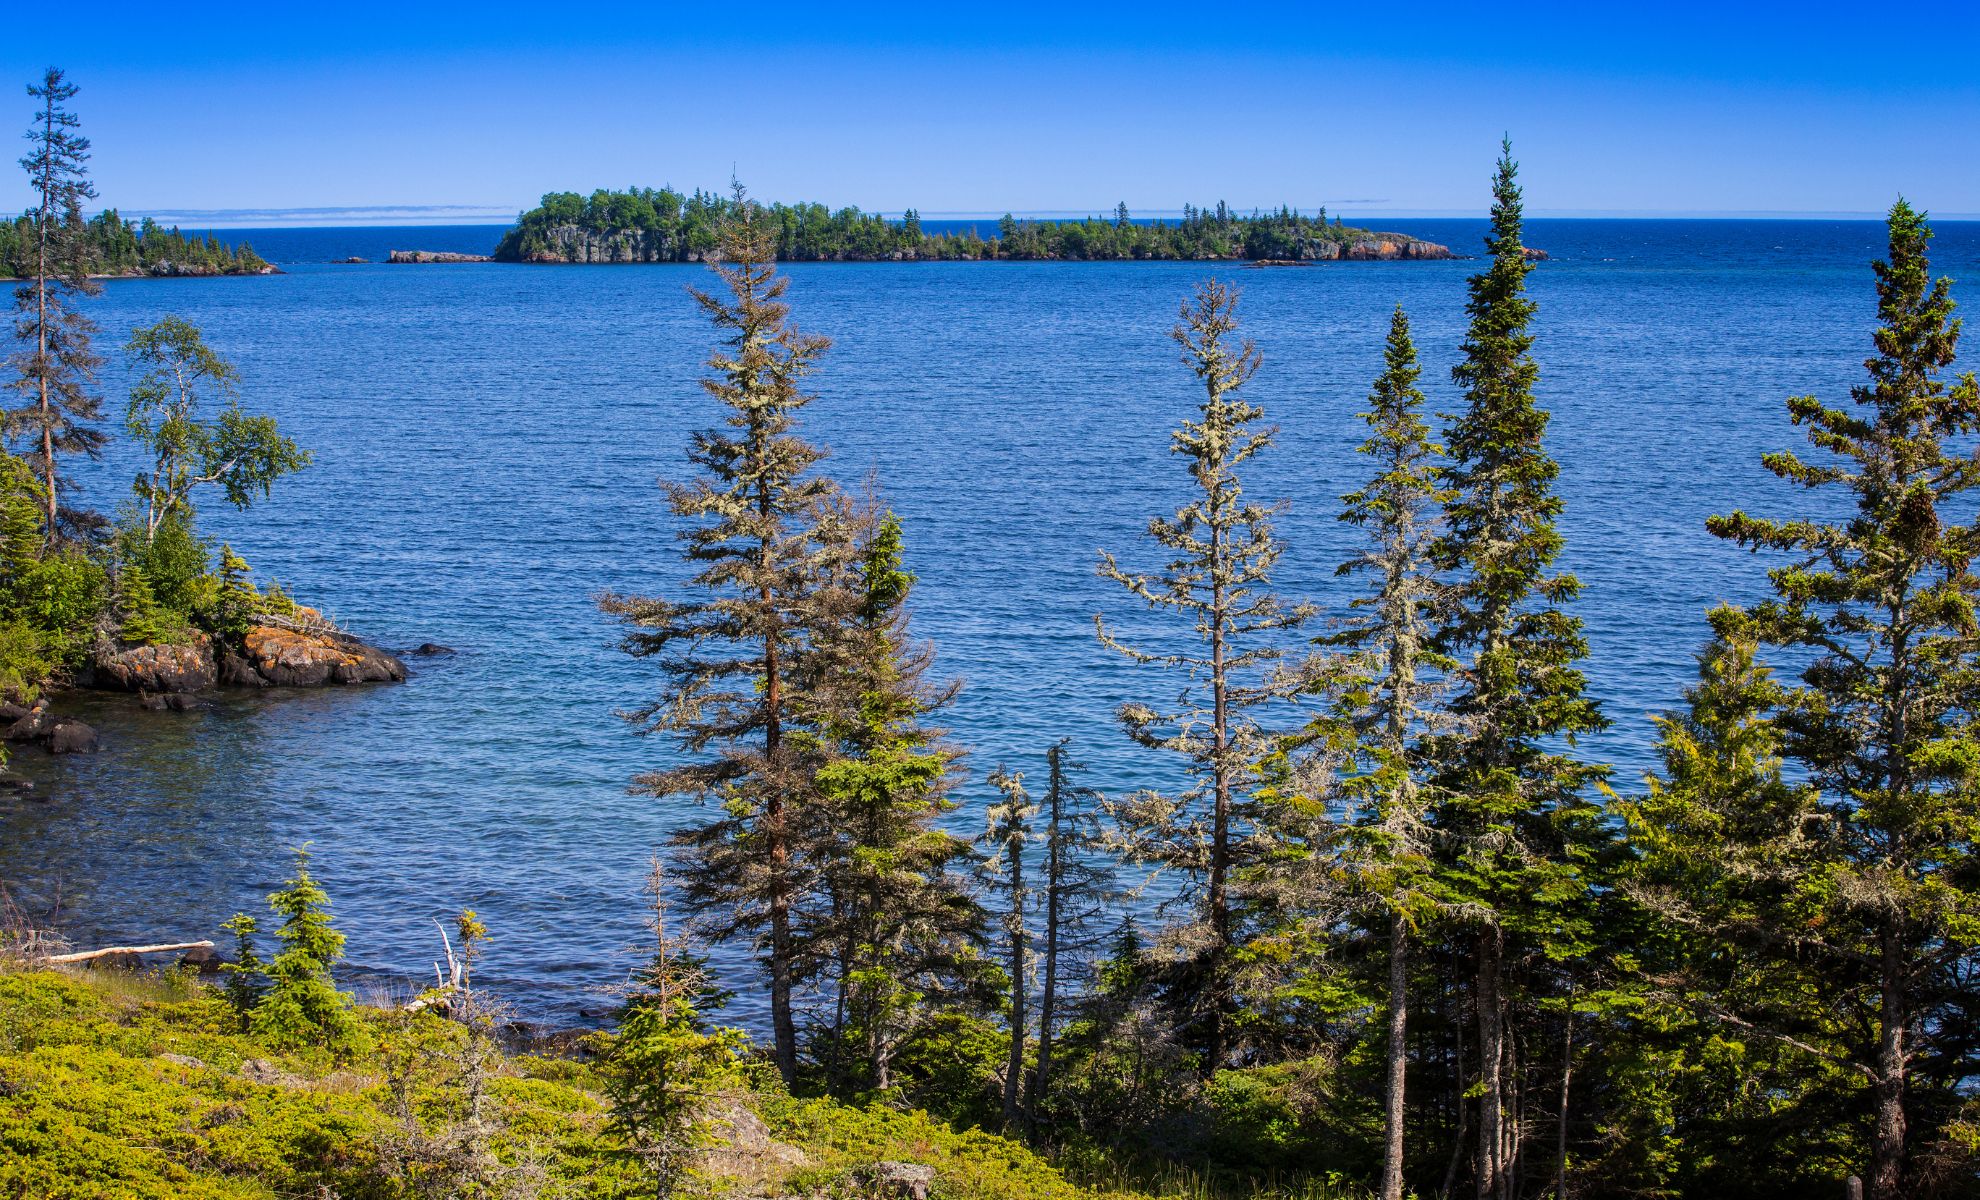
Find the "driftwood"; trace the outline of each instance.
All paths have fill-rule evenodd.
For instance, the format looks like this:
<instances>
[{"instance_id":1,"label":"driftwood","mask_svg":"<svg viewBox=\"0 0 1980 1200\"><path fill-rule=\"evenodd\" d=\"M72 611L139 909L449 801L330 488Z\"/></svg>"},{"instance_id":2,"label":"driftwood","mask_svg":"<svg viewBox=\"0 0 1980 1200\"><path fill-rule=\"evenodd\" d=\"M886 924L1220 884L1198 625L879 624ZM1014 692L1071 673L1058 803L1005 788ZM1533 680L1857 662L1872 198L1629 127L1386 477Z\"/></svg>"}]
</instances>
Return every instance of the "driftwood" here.
<instances>
[{"instance_id":1,"label":"driftwood","mask_svg":"<svg viewBox=\"0 0 1980 1200\"><path fill-rule=\"evenodd\" d=\"M47 956L41 961L54 965L77 963L114 955L134 955L213 948L214 943L207 940L190 942L158 944L135 946L116 946L86 951Z\"/></svg>"}]
</instances>

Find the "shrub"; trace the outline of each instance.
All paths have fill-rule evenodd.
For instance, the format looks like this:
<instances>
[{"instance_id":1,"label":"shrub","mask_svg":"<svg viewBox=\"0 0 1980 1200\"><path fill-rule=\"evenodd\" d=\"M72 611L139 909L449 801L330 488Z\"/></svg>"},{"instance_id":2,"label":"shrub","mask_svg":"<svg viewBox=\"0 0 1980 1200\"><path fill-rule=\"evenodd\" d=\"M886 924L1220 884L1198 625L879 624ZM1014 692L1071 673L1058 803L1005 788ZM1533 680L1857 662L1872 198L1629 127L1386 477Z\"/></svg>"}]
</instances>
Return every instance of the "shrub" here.
<instances>
[{"instance_id":1,"label":"shrub","mask_svg":"<svg viewBox=\"0 0 1980 1200\"><path fill-rule=\"evenodd\" d=\"M285 919L275 935L281 947L264 969L271 984L254 1008L250 1023L253 1032L273 1045L289 1047L315 1046L335 1051L350 1049L358 1030L350 1014L351 997L336 988L329 971L343 956L344 936L330 923L328 895L308 873L308 849L304 846L295 848L296 872L283 888L269 896L270 908Z\"/></svg>"}]
</instances>

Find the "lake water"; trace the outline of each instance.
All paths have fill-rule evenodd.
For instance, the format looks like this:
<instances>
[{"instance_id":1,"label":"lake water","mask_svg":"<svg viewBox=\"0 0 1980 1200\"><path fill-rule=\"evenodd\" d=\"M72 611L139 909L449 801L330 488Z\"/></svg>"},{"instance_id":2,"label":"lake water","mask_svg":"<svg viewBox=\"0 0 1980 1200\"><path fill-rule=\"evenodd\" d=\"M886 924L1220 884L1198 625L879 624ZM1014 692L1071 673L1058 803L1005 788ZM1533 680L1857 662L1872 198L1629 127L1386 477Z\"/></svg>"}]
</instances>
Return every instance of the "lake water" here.
<instances>
[{"instance_id":1,"label":"lake water","mask_svg":"<svg viewBox=\"0 0 1980 1200\"><path fill-rule=\"evenodd\" d=\"M566 1019L596 1008L638 934L643 863L691 808L624 795L625 779L669 755L613 716L650 696L654 674L611 648L615 632L593 603L601 590L663 590L682 576L657 476L681 474L686 433L716 419L696 381L712 337L684 289L711 281L700 267L331 266L396 247L487 251L500 230L257 230L247 235L289 271L269 278L117 281L91 306L107 347L168 311L195 321L242 369L245 397L314 449L317 463L247 515L210 509L207 528L301 597L388 648L440 641L459 654L418 661L404 686L223 698L195 714L143 713L123 698L65 700L104 732L100 754L61 760L23 749L14 764L40 782L36 800L0 803L0 879L86 944L202 936L280 883L292 844L311 842L358 971L386 980L424 974L439 945L431 920L472 905L494 931L484 974L534 1016ZM1091 618L1103 610L1133 633L1161 631L1092 571L1099 547L1154 566L1142 527L1185 495L1167 432L1198 398L1165 333L1207 264L795 264L791 298L801 325L833 337L805 423L848 482L872 472L904 522L918 587L915 626L966 686L948 721L971 757L957 828L975 831L996 764L1043 773L1043 748L1068 735L1100 788L1143 786L1166 777L1112 722L1120 701L1172 696L1174 683L1098 647ZM1761 451L1799 443L1782 410L1791 393L1840 399L1859 376L1875 309L1867 263L1882 250L1876 223L1532 221L1528 239L1556 256L1532 275L1551 448L1561 462L1567 566L1582 577L1592 683L1615 727L1585 746L1630 787L1651 761L1649 715L1675 702L1712 602L1758 596L1766 563L1706 537L1702 519L1737 506L1771 512L1791 498L1757 463ZM1360 412L1394 303L1410 309L1433 404L1448 411L1470 262L1218 270L1244 286L1243 315L1266 360L1252 391L1282 432L1247 480L1255 496L1286 499L1284 591L1333 604L1346 599L1332 573L1353 538L1335 519L1339 494L1359 483ZM1959 278L1980 268L1980 225L1943 225L1936 265ZM92 503L114 508L137 464L119 447L85 473ZM1404 221L1399 230L1471 250L1482 221ZM717 956L754 1019L745 950ZM112 412L127 382L113 358L102 384Z\"/></svg>"}]
</instances>

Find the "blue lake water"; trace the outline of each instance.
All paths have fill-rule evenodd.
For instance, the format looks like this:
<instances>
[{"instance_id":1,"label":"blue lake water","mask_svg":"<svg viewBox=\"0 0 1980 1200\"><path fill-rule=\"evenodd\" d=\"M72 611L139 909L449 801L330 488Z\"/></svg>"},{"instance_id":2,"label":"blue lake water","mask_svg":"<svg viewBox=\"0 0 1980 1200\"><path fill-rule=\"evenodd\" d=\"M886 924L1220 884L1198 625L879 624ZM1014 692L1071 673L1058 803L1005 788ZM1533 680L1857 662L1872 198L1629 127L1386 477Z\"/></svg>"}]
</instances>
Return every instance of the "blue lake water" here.
<instances>
[{"instance_id":1,"label":"blue lake water","mask_svg":"<svg viewBox=\"0 0 1980 1200\"><path fill-rule=\"evenodd\" d=\"M101 753L62 761L22 750L14 762L41 783L37 800L0 803L0 879L84 943L207 935L281 881L291 844L311 842L357 968L382 980L423 974L439 945L431 920L472 905L494 931L485 973L533 1016L568 1017L594 1007L637 936L642 865L691 808L624 795L625 779L670 753L613 716L647 699L655 677L611 648L616 630L595 611L599 591L667 589L682 577L657 477L682 473L684 436L716 418L695 381L712 338L684 289L711 281L700 267L328 266L393 248L488 250L499 229L254 231L245 235L288 273L253 279L117 281L91 306L107 346L168 311L195 321L241 367L247 404L275 414L317 461L249 514L210 509L205 520L257 568L382 645L448 644L460 654L419 661L405 686L224 698L206 712L154 715L115 698L67 702L104 731ZM1099 788L1129 788L1167 778L1112 722L1120 701L1172 696L1173 682L1110 656L1091 635L1096 611L1151 637L1164 630L1093 573L1099 547L1154 566L1142 527L1186 494L1167 432L1198 398L1165 333L1206 264L795 264L791 297L801 324L834 338L805 419L842 479L876 478L905 523L917 591L916 626L965 688L948 721L971 757L956 827L976 830L994 765L1041 771L1045 745L1069 735ZM1528 239L1556 256L1532 275L1551 448L1561 462L1567 566L1582 577L1592 684L1615 728L1585 745L1630 787L1651 761L1649 715L1675 702L1712 602L1756 597L1766 564L1705 536L1704 516L1735 507L1776 510L1791 498L1757 463L1761 451L1799 443L1782 403L1797 392L1839 399L1859 376L1875 309L1867 263L1880 252L1881 226L1866 222L1532 221ZM1284 591L1335 605L1347 599L1332 572L1354 539L1335 519L1338 495L1359 483L1360 412L1394 303L1410 309L1433 404L1448 411L1470 262L1218 270L1244 286L1243 315L1266 360L1252 391L1282 432L1248 479L1253 495L1286 499ZM1942 225L1936 265L1958 278L1980 268L1980 224ZM138 464L119 447L84 472L92 503L113 508ZM1474 249L1482 221L1396 221L1400 231ZM744 949L718 956L753 1016ZM102 383L111 411L128 383L113 356Z\"/></svg>"}]
</instances>

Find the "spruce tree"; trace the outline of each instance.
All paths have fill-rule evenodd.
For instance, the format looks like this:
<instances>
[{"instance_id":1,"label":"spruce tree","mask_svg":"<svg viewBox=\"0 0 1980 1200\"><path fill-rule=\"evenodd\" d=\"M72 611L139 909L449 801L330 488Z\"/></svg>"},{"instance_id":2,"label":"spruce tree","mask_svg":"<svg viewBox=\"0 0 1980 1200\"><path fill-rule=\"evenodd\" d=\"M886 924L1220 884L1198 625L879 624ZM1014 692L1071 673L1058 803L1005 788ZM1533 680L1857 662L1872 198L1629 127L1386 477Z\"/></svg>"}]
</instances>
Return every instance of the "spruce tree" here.
<instances>
[{"instance_id":1,"label":"spruce tree","mask_svg":"<svg viewBox=\"0 0 1980 1200\"><path fill-rule=\"evenodd\" d=\"M306 846L294 849L295 873L282 888L269 896L270 908L284 919L276 931L279 949L263 970L270 983L255 1007L250 1024L256 1034L278 1045L313 1045L335 1049L343 1047L357 1030L350 1011L351 997L337 989L330 971L343 958L344 935L335 929L328 912L329 897L308 871L309 852Z\"/></svg>"},{"instance_id":2,"label":"spruce tree","mask_svg":"<svg viewBox=\"0 0 1980 1200\"><path fill-rule=\"evenodd\" d=\"M80 122L66 106L79 90L57 69L48 68L41 82L26 89L42 104L27 135L32 151L19 162L29 177L36 203L27 213L32 239L27 255L28 278L15 290L15 333L21 348L10 360L17 377L10 384L20 401L6 412L8 435L20 438L24 456L34 465L44 490L45 540L51 543L62 534L60 497L74 487L60 472L59 456L76 453L96 456L107 438L93 423L100 419L100 399L90 390L100 361L90 346L95 324L76 306L79 300L97 294L101 286L90 278L91 246L81 206L96 194L87 176L90 142L76 131Z\"/></svg>"},{"instance_id":3,"label":"spruce tree","mask_svg":"<svg viewBox=\"0 0 1980 1200\"><path fill-rule=\"evenodd\" d=\"M1063 991L1085 969L1100 932L1098 926L1118 894L1109 860L1096 851L1100 840L1096 823L1101 796L1073 781L1085 765L1069 759L1067 738L1047 749L1048 783L1044 798L1042 905L1040 936L1041 982L1034 1067L1027 1085L1026 1111L1034 1122L1052 1094L1058 1031L1069 1003Z\"/></svg>"},{"instance_id":4,"label":"spruce tree","mask_svg":"<svg viewBox=\"0 0 1980 1200\"><path fill-rule=\"evenodd\" d=\"M713 265L728 294L692 293L722 337L702 386L728 412L722 426L692 436L688 458L702 474L690 482L665 485L673 513L682 520L683 559L695 567L695 599L607 595L602 607L631 627L621 645L632 656L656 659L666 680L661 697L628 717L640 731L670 733L691 762L637 776L631 790L655 797L687 796L719 805L719 814L676 835L685 903L717 940L746 933L760 940L769 988L776 1065L787 1082L795 1079L798 1045L792 998L799 971L793 918L809 887L799 829L811 763L788 738L792 662L801 649L817 584L815 524L834 485L812 470L826 452L797 433L797 415L812 398L801 385L830 342L796 329L784 298L790 282L775 271L775 229L739 192L722 230L721 261Z\"/></svg>"},{"instance_id":5,"label":"spruce tree","mask_svg":"<svg viewBox=\"0 0 1980 1200\"><path fill-rule=\"evenodd\" d=\"M1298 681L1273 670L1285 654L1276 637L1310 617L1308 606L1286 604L1268 589L1282 548L1271 526L1272 508L1245 499L1239 469L1273 441L1274 430L1255 426L1264 413L1239 393L1258 368L1260 356L1249 339L1235 344L1237 291L1213 279L1200 287L1171 334L1206 392L1196 420L1184 420L1172 436L1172 452L1185 458L1198 495L1170 516L1151 519L1148 534L1172 556L1158 573L1131 572L1103 551L1099 571L1156 610L1173 613L1200 642L1188 651L1142 648L1123 643L1095 616L1101 641L1139 663L1162 666L1183 676L1179 699L1167 712L1143 703L1123 704L1118 717L1135 743L1179 756L1194 784L1181 794L1142 793L1110 806L1120 827L1120 848L1134 860L1170 870L1186 879L1198 910L1194 926L1180 931L1189 968L1200 977L1187 1015L1206 1075L1223 1066L1229 1049L1227 1026L1234 1002L1232 953L1239 940L1232 883L1254 851L1257 805L1250 791L1261 761L1275 750L1277 734L1261 723L1261 710L1284 702L1298 689Z\"/></svg>"},{"instance_id":6,"label":"spruce tree","mask_svg":"<svg viewBox=\"0 0 1980 1200\"><path fill-rule=\"evenodd\" d=\"M1768 823L1748 845L1767 850L1808 843L1792 870L1780 871L1776 932L1794 931L1786 944L1769 940L1747 950L1817 962L1832 1004L1843 1006L1861 1032L1839 1055L1865 1082L1873 1132L1868 1187L1872 1200L1908 1195L1916 1064L1935 1061L1967 1017L1958 997L1976 963L1971 949L1980 930L1975 841L1980 832L1980 621L1973 615L1980 583L1971 568L1980 533L1959 521L1980 481L1980 464L1967 449L1980 429L1980 388L1971 372L1948 381L1961 335L1948 280L1930 275L1928 222L1901 199L1888 215L1889 258L1875 264L1878 322L1866 382L1852 389L1852 407L1829 407L1812 395L1791 398L1787 412L1823 457L1813 462L1785 450L1762 458L1770 472L1827 500L1805 515L1773 520L1737 512L1708 521L1711 533L1748 549L1787 556L1769 575L1775 596L1747 612L1755 640L1802 659L1801 686L1782 691L1775 716L1783 756L1814 789L1812 819ZM1950 1085L1935 1071L1927 1088Z\"/></svg>"},{"instance_id":7,"label":"spruce tree","mask_svg":"<svg viewBox=\"0 0 1980 1200\"><path fill-rule=\"evenodd\" d=\"M1475 1183L1480 1200L1508 1195L1519 1130L1507 1121L1507 956L1533 952L1561 961L1576 953L1586 932L1574 910L1586 895L1579 865L1596 824L1585 792L1604 772L1564 752L1576 738L1605 725L1576 664L1587 652L1580 622L1563 608L1580 590L1577 579L1552 567L1563 545L1554 523L1563 506L1552 488L1559 468L1543 447L1548 415L1534 401L1537 367L1531 357L1533 304L1524 288L1531 266L1522 243L1522 198L1508 142L1498 163L1488 238L1489 267L1469 280L1469 329L1453 374L1466 399L1447 431L1449 496L1435 558L1452 579L1435 646L1459 660L1451 673L1455 728L1437 738L1439 800L1431 818L1447 846L1453 902L1465 911L1474 929L1473 962L1479 1072Z\"/></svg>"},{"instance_id":8,"label":"spruce tree","mask_svg":"<svg viewBox=\"0 0 1980 1200\"><path fill-rule=\"evenodd\" d=\"M955 684L931 684L932 650L911 640L908 607L915 579L904 567L902 529L890 512L874 520L830 520L824 527L828 542L851 532L859 550L847 588L820 590L818 611L838 610L834 624L819 622L798 668L804 691L795 711L804 736L816 744L815 796L804 827L820 890L830 902L808 910L800 927L809 964L837 973L827 1056L839 1064L851 1048L860 1069L835 1080L844 1094L891 1092L897 1085L893 1065L896 1053L950 1005L971 1003L987 978L978 951L985 919L960 870L970 845L937 824L955 806L950 797L959 753L928 720L956 694Z\"/></svg>"},{"instance_id":9,"label":"spruce tree","mask_svg":"<svg viewBox=\"0 0 1980 1200\"><path fill-rule=\"evenodd\" d=\"M1375 382L1364 417L1371 434L1360 448L1375 472L1364 487L1345 496L1341 519L1365 529L1366 547L1337 571L1368 576L1368 592L1351 603L1350 616L1319 642L1327 648L1317 670L1316 688L1331 701L1308 735L1328 746L1340 763L1331 771L1341 799L1363 814L1342 835L1338 864L1357 896L1383 912L1388 955L1386 1056L1381 1200L1401 1200L1404 1188L1409 951L1414 929L1443 910L1427 814L1432 798L1424 739L1449 727L1439 707L1442 674L1456 664L1430 644L1444 590L1433 575L1432 550L1440 528L1440 506L1449 500L1440 465L1442 454L1421 414L1420 370L1407 316L1399 305L1392 316L1383 372Z\"/></svg>"},{"instance_id":10,"label":"spruce tree","mask_svg":"<svg viewBox=\"0 0 1980 1200\"><path fill-rule=\"evenodd\" d=\"M995 889L1004 893L1004 930L1009 980L1009 1046L1002 1092L1002 1119L1005 1130L1016 1131L1025 1118L1023 1082L1029 1019L1030 968L1028 959L1031 937L1028 926L1031 891L1024 873L1026 847L1033 839L1038 807L1023 786L1022 776L999 769L988 778L1004 798L987 809L986 865Z\"/></svg>"}]
</instances>

